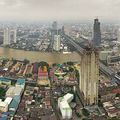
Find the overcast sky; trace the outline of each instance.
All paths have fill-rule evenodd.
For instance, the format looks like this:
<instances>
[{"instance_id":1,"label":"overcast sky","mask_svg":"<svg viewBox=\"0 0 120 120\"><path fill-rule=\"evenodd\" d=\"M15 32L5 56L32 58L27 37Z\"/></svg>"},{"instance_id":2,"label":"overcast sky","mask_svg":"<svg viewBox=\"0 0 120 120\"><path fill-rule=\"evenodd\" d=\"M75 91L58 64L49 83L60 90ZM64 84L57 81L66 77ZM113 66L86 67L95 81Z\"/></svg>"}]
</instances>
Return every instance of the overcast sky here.
<instances>
[{"instance_id":1,"label":"overcast sky","mask_svg":"<svg viewBox=\"0 0 120 120\"><path fill-rule=\"evenodd\" d=\"M115 20L119 21L120 19L120 0L0 0L0 20L8 20L6 21L13 20L23 20L21 21L28 20L32 21L47 20L90 20L98 16L100 19L105 20Z\"/></svg>"}]
</instances>

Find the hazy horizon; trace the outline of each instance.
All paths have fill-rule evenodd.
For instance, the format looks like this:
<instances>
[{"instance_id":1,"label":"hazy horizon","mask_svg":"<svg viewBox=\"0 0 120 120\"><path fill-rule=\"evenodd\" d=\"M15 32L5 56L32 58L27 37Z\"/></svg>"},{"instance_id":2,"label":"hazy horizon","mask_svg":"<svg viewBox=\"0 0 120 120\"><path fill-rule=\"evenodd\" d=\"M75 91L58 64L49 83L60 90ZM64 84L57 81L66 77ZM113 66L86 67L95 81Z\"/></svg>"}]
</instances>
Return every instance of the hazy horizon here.
<instances>
[{"instance_id":1,"label":"hazy horizon","mask_svg":"<svg viewBox=\"0 0 120 120\"><path fill-rule=\"evenodd\" d=\"M120 16L118 13L120 9L120 0L90 0L92 1L84 0L0 0L0 21L45 21L50 21L54 20L61 21L65 21L69 20L74 21L80 21L78 20L85 21L91 21L96 17L97 17L104 21L115 21L119 22L120 20Z\"/></svg>"}]
</instances>

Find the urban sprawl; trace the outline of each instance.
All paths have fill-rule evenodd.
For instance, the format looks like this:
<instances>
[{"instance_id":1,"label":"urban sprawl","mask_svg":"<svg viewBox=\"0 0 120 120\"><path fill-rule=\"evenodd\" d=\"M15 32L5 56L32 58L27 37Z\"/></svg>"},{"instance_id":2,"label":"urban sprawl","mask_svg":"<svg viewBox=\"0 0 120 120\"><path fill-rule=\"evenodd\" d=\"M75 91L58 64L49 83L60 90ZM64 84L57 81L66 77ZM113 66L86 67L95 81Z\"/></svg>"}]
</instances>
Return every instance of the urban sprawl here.
<instances>
[{"instance_id":1,"label":"urban sprawl","mask_svg":"<svg viewBox=\"0 0 120 120\"><path fill-rule=\"evenodd\" d=\"M94 19L94 25L89 24L75 24L75 23L60 25L55 21L51 25L31 24L11 24L0 25L0 49L3 49L4 54L9 53L10 50L26 51L43 53L47 52L53 54L53 55L61 53L65 56L69 54L71 57L74 52L77 53L80 58L73 61L70 59L61 63L58 62L54 63L51 61L50 63L44 60L38 60L38 59L34 62L26 57L20 59L15 56L9 57L3 56L0 50L0 120L120 120L120 32L119 25L113 24L100 24L98 17L97 19ZM22 57L22 54L18 55Z\"/></svg>"}]
</instances>

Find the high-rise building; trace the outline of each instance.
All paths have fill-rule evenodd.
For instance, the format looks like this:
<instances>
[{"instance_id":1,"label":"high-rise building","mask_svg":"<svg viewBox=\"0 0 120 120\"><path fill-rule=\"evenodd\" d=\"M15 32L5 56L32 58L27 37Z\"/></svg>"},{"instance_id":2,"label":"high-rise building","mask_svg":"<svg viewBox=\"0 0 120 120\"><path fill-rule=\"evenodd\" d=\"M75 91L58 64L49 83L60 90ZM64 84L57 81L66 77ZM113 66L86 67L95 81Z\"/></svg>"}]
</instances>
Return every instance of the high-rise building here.
<instances>
[{"instance_id":1,"label":"high-rise building","mask_svg":"<svg viewBox=\"0 0 120 120\"><path fill-rule=\"evenodd\" d=\"M61 29L62 33L66 32L64 30L64 26L62 26L62 31Z\"/></svg>"},{"instance_id":2,"label":"high-rise building","mask_svg":"<svg viewBox=\"0 0 120 120\"><path fill-rule=\"evenodd\" d=\"M16 29L14 29L10 31L10 42L12 43L16 43Z\"/></svg>"},{"instance_id":3,"label":"high-rise building","mask_svg":"<svg viewBox=\"0 0 120 120\"><path fill-rule=\"evenodd\" d=\"M16 43L16 29L13 29L13 30L9 28L5 28L4 31L4 36L3 45L9 45L11 43Z\"/></svg>"},{"instance_id":4,"label":"high-rise building","mask_svg":"<svg viewBox=\"0 0 120 120\"><path fill-rule=\"evenodd\" d=\"M53 48L55 51L59 51L60 49L60 38L61 40L60 35L54 35L54 43Z\"/></svg>"},{"instance_id":5,"label":"high-rise building","mask_svg":"<svg viewBox=\"0 0 120 120\"><path fill-rule=\"evenodd\" d=\"M93 43L94 47L99 47L101 43L101 36L100 23L98 19L94 19L94 23L93 36Z\"/></svg>"},{"instance_id":6,"label":"high-rise building","mask_svg":"<svg viewBox=\"0 0 120 120\"><path fill-rule=\"evenodd\" d=\"M52 30L57 30L58 29L57 26L57 22L55 20L52 25Z\"/></svg>"},{"instance_id":7,"label":"high-rise building","mask_svg":"<svg viewBox=\"0 0 120 120\"><path fill-rule=\"evenodd\" d=\"M53 47L54 43L54 36L57 35L58 31L57 26L57 22L55 20L52 24L51 31L51 36L50 49L52 52L54 45Z\"/></svg>"},{"instance_id":8,"label":"high-rise building","mask_svg":"<svg viewBox=\"0 0 120 120\"><path fill-rule=\"evenodd\" d=\"M92 48L88 48L90 49L86 49L86 51L84 55L82 56L81 57L81 61L80 76L79 86L80 90L83 94L84 100L84 105L87 106L85 105L90 105L97 104L98 102L98 89L99 73L99 55L98 51L97 51Z\"/></svg>"},{"instance_id":9,"label":"high-rise building","mask_svg":"<svg viewBox=\"0 0 120 120\"><path fill-rule=\"evenodd\" d=\"M118 30L117 39L119 43L120 41L120 27Z\"/></svg>"},{"instance_id":10,"label":"high-rise building","mask_svg":"<svg viewBox=\"0 0 120 120\"><path fill-rule=\"evenodd\" d=\"M10 43L10 32L9 28L5 28L4 31L4 36L3 45L9 45Z\"/></svg>"}]
</instances>

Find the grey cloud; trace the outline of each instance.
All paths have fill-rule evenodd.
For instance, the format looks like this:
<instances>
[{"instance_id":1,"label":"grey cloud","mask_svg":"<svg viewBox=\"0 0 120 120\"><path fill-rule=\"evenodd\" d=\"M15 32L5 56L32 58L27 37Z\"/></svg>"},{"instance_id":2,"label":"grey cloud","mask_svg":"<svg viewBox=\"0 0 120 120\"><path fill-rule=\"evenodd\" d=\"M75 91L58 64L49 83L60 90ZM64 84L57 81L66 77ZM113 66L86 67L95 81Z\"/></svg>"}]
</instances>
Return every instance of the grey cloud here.
<instances>
[{"instance_id":1,"label":"grey cloud","mask_svg":"<svg viewBox=\"0 0 120 120\"><path fill-rule=\"evenodd\" d=\"M5 3L2 5L7 6L12 6L17 4L19 0L1 0L0 2Z\"/></svg>"},{"instance_id":2,"label":"grey cloud","mask_svg":"<svg viewBox=\"0 0 120 120\"><path fill-rule=\"evenodd\" d=\"M120 9L120 0L0 0L0 19L7 19L7 20L11 19L27 20L45 20L56 19L60 20L69 19L81 20L88 19L92 19L97 16L100 16L102 20L103 19L116 19L120 20L120 16L118 13L118 12Z\"/></svg>"}]
</instances>

